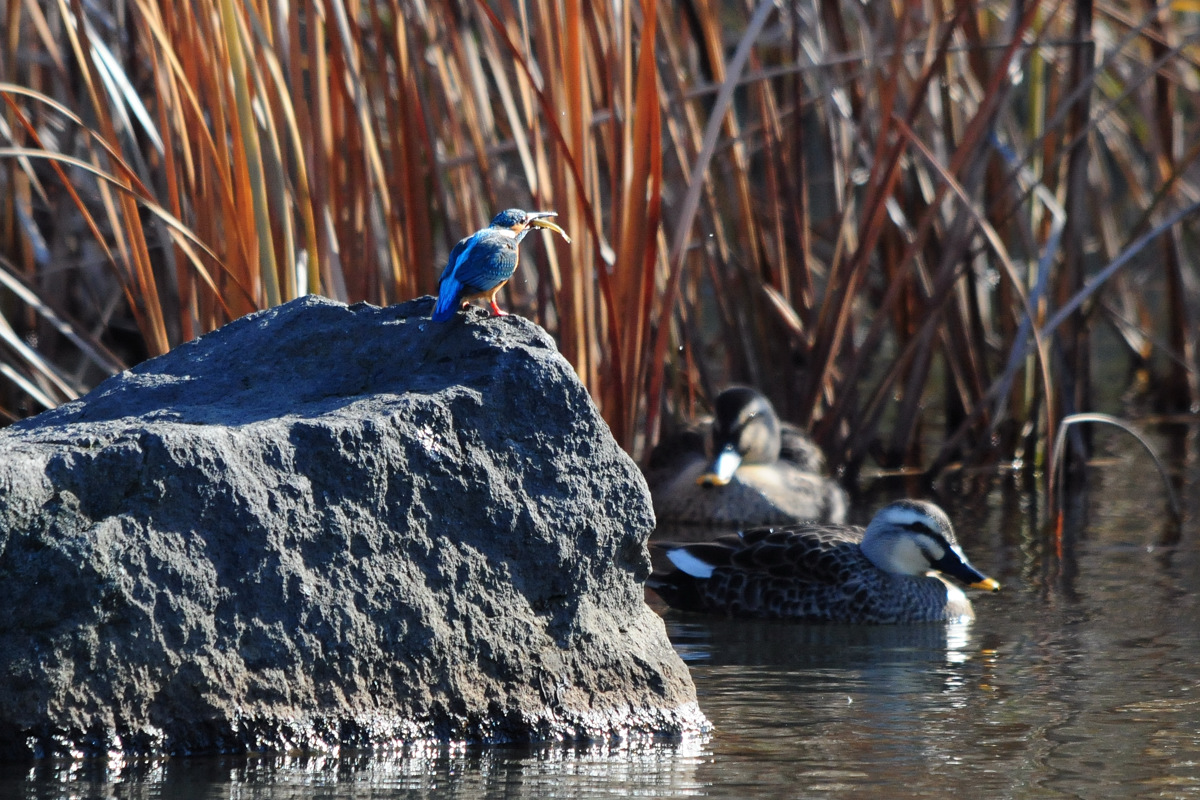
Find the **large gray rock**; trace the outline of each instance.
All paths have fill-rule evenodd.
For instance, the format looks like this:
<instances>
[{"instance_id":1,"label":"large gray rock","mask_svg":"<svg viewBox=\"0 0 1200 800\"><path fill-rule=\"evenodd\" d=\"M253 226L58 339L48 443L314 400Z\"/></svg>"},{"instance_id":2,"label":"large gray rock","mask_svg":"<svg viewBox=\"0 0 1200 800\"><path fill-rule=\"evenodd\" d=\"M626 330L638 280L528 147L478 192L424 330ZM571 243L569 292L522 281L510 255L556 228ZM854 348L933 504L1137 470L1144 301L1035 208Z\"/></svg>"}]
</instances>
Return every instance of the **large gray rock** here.
<instances>
[{"instance_id":1,"label":"large gray rock","mask_svg":"<svg viewBox=\"0 0 1200 800\"><path fill-rule=\"evenodd\" d=\"M83 399L0 432L0 758L112 752L161 753L389 746L417 740L549 740L680 733L705 725L687 672L642 596L653 520L644 480L613 439L575 375L541 328L515 316L485 320L478 311L441 325L429 321L429 299L383 309L310 297L244 318L106 382Z\"/></svg>"}]
</instances>

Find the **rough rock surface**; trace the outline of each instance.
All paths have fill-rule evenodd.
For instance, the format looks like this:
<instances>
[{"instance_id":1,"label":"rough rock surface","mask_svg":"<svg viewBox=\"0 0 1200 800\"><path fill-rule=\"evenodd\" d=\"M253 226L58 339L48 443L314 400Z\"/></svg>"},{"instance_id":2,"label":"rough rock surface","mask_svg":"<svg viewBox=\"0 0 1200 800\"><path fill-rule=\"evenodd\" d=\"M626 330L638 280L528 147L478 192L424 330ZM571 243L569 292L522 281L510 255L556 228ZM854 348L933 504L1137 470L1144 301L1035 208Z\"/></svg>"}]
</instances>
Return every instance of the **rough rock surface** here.
<instances>
[{"instance_id":1,"label":"rough rock surface","mask_svg":"<svg viewBox=\"0 0 1200 800\"><path fill-rule=\"evenodd\" d=\"M490 319L477 310L442 325L429 321L429 298L384 309L308 297L240 320L106 382L84 398L0 432L0 757L386 747L421 740L552 740L682 733L705 725L689 675L642 596L653 520L644 480L616 444L572 370L540 327L514 316Z\"/></svg>"}]
</instances>

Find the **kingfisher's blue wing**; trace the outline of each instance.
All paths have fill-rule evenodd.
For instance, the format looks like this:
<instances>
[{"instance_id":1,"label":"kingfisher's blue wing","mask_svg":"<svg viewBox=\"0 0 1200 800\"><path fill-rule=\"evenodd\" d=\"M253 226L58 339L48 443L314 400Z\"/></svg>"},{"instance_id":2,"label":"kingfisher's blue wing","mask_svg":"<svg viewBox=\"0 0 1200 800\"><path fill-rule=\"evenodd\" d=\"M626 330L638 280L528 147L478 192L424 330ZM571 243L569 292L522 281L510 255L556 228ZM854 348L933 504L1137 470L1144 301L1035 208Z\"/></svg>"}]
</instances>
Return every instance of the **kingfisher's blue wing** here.
<instances>
[{"instance_id":1,"label":"kingfisher's blue wing","mask_svg":"<svg viewBox=\"0 0 1200 800\"><path fill-rule=\"evenodd\" d=\"M439 278L439 286L445 279L453 274L455 265L464 250L473 237L465 237L458 242L454 247L450 255L446 266L443 270Z\"/></svg>"},{"instance_id":2,"label":"kingfisher's blue wing","mask_svg":"<svg viewBox=\"0 0 1200 800\"><path fill-rule=\"evenodd\" d=\"M517 243L514 237L498 232L486 231L474 237L474 242L468 244L455 261L454 277L463 285L466 294L478 294L495 288L512 277L518 262Z\"/></svg>"},{"instance_id":3,"label":"kingfisher's blue wing","mask_svg":"<svg viewBox=\"0 0 1200 800\"><path fill-rule=\"evenodd\" d=\"M463 295L467 288L456 277L456 269L464 252L475 237L466 237L459 241L453 249L447 264L439 279L438 298L432 316L433 321L445 321L451 319L457 310Z\"/></svg>"}]
</instances>

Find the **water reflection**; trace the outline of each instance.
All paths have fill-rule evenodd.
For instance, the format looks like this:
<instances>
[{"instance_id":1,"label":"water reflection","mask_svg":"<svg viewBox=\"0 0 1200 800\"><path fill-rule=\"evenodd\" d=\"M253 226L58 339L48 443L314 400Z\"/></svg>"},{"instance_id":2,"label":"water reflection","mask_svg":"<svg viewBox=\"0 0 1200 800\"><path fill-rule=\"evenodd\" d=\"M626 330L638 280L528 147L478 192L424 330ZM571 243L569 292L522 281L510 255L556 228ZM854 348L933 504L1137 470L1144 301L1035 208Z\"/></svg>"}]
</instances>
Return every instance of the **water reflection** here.
<instances>
[{"instance_id":1,"label":"water reflection","mask_svg":"<svg viewBox=\"0 0 1200 800\"><path fill-rule=\"evenodd\" d=\"M476 798L586 798L620 785L624 796L683 797L699 794L703 788L695 772L706 751L707 737L692 737L682 741L570 747L507 748L444 747L417 748L402 753L329 756L195 758L110 762L46 762L27 769L0 766L0 798L57 798L100 797L133 800L168 798L175 800L206 800L210 798L269 798L276 800L397 797Z\"/></svg>"},{"instance_id":2,"label":"water reflection","mask_svg":"<svg viewBox=\"0 0 1200 800\"><path fill-rule=\"evenodd\" d=\"M769 796L788 787L798 796L864 793L887 786L886 797L904 796L909 784L923 794L930 790L928 773L950 768L961 756L962 737L988 698L986 687L996 666L996 654L985 647L971 622L887 626L801 625L774 622L706 620L668 615L668 628L692 667L701 695L701 704L716 726L713 749L722 755L719 777L702 768L700 775L723 787L731 774L742 773L738 783L748 796Z\"/></svg>"},{"instance_id":3,"label":"water reflection","mask_svg":"<svg viewBox=\"0 0 1200 800\"><path fill-rule=\"evenodd\" d=\"M689 665L797 667L816 668L835 666L842 668L868 668L888 664L903 665L934 662L961 663L970 657L967 649L973 643L971 621L964 620L946 624L924 623L901 625L803 624L784 621L713 618L666 612L668 634L680 654Z\"/></svg>"}]
</instances>

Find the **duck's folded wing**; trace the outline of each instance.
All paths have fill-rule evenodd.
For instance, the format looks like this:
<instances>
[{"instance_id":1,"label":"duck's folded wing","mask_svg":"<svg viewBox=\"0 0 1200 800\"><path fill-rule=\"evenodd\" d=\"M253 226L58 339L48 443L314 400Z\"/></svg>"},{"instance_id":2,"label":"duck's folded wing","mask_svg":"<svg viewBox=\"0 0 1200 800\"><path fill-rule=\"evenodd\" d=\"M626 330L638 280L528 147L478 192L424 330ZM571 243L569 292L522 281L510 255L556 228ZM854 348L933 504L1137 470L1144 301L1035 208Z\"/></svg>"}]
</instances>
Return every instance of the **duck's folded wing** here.
<instances>
[{"instance_id":1,"label":"duck's folded wing","mask_svg":"<svg viewBox=\"0 0 1200 800\"><path fill-rule=\"evenodd\" d=\"M861 540L860 529L832 525L808 524L781 528L768 528L747 530L740 535L740 547L733 548L728 556L730 566L734 569L797 581L821 583L844 583L863 557L858 545Z\"/></svg>"}]
</instances>

